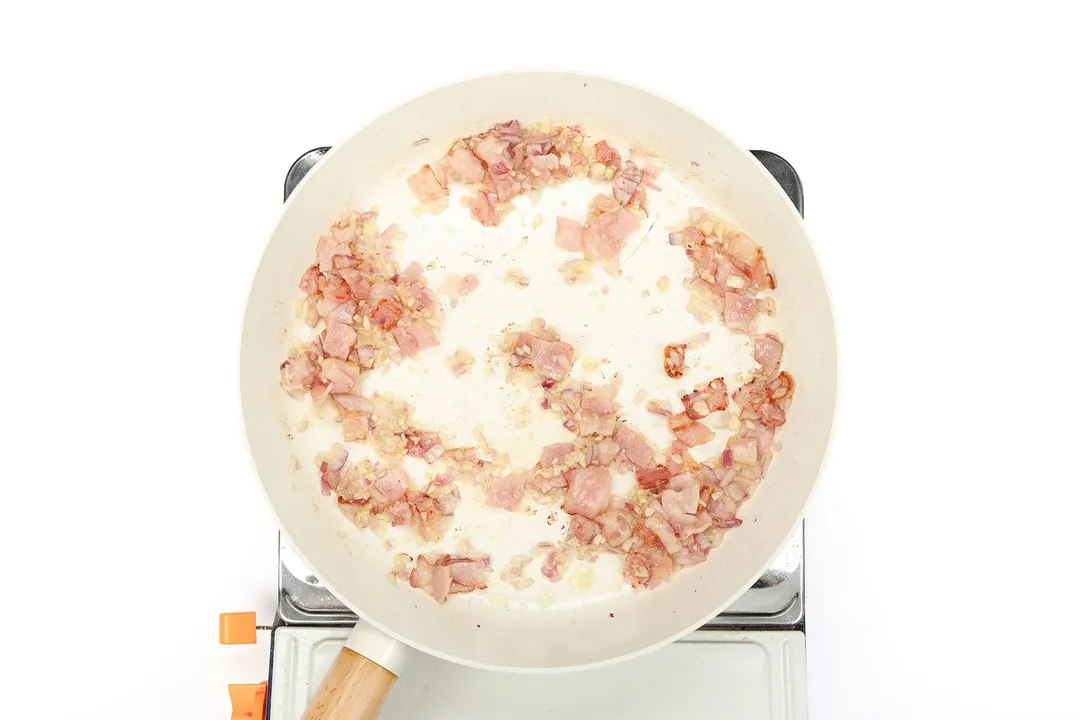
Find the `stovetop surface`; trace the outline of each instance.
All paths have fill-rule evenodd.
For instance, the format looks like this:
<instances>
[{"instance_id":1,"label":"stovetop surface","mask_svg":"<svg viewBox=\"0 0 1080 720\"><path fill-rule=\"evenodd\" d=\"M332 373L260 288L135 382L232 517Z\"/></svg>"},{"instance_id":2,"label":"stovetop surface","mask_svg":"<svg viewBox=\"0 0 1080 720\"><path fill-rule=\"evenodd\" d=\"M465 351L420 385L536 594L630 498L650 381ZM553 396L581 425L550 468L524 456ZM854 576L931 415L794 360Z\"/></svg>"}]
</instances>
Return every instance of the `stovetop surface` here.
<instances>
[{"instance_id":1,"label":"stovetop surface","mask_svg":"<svg viewBox=\"0 0 1080 720\"><path fill-rule=\"evenodd\" d=\"M803 538L804 528L801 522L789 544L753 586L719 615L705 624L702 629L760 629L773 628L802 630L804 626ZM352 626L358 617L325 587L282 538L280 544L278 617L274 623L281 625ZM800 178L792 166L780 156L768 151L751 151L777 181L801 215L803 211L803 190ZM294 161L286 176L284 194L286 200L302 179L331 148L321 147L307 152Z\"/></svg>"}]
</instances>

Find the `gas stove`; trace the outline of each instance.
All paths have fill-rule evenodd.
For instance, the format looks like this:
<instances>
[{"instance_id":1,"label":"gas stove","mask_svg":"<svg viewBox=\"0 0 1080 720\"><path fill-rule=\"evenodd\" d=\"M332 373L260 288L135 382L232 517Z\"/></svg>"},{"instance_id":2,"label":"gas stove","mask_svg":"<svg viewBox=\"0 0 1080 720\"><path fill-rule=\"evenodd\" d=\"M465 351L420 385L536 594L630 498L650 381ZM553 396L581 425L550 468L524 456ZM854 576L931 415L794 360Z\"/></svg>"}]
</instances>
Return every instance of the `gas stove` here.
<instances>
[{"instance_id":1,"label":"gas stove","mask_svg":"<svg viewBox=\"0 0 1080 720\"><path fill-rule=\"evenodd\" d=\"M680 641L639 658L596 670L552 675L505 674L469 668L417 653L385 702L380 719L412 718L469 720L549 718L555 716L602 718L743 718L785 720L807 717L806 685L803 527L800 523L789 544L753 586L723 612ZM300 720L309 700L358 618L323 585L279 536L278 606L271 632L270 666L265 698L265 720ZM779 183L800 213L804 212L802 184L794 168L780 156L767 151L751 151ZM292 164L285 179L285 199L330 148L325 147L306 152Z\"/></svg>"}]
</instances>

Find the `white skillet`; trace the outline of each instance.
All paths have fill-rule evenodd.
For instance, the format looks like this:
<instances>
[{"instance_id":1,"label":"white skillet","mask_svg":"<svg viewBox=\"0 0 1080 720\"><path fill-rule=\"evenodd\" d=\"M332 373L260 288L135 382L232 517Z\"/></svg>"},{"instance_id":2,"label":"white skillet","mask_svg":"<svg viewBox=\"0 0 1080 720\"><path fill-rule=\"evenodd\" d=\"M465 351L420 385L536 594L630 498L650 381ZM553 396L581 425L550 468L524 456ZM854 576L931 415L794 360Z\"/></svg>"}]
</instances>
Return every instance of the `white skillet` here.
<instances>
[{"instance_id":1,"label":"white skillet","mask_svg":"<svg viewBox=\"0 0 1080 720\"><path fill-rule=\"evenodd\" d=\"M261 484L287 540L324 583L362 618L306 718L373 718L412 648L473 667L522 672L566 671L611 663L653 650L690 632L738 598L783 548L808 503L826 453L833 421L837 383L836 341L827 287L803 224L783 191L753 156L694 115L661 98L618 82L568 73L521 73L479 78L433 91L378 118L325 156L292 194L262 258L249 298L241 349L241 395L248 440ZM294 316L298 278L313 260L315 241L347 205L362 211L378 204L381 228L395 221L408 232L400 262L433 263L426 276L436 290L447 273L477 273L481 287L448 312L440 346L369 380L363 391L392 390L415 405L417 417L470 445L475 425L519 464L532 464L543 444L566 439L566 432L518 389L507 385L498 363L486 371L485 351L507 324L544 316L578 351L574 376L601 384L619 372L624 413L660 447L667 447L661 419L646 414L638 392L675 401L692 383L720 375L730 378L752 367L749 342L718 325L701 326L685 310L687 295L680 284L691 268L681 250L667 245L668 228L684 224L688 206L705 205L745 228L764 249L777 281L777 316L761 327L777 329L785 343L784 368L796 378L796 396L777 439L782 446L759 490L738 512L743 522L703 564L686 569L657 590L634 592L621 586L617 559L610 556L554 585L533 572L538 582L523 592L502 586L494 573L490 590L452 598L443 606L416 589L387 580L394 553L418 550L403 533L378 537L355 528L320 491L313 456L341 437L337 426L315 419L309 402L293 401L279 387L278 367L291 343L308 339L313 332ZM581 183L546 193L536 208L527 198L500 227L486 230L470 220L455 198L443 215L415 217L404 178L422 164L439 159L452 140L512 118L582 124L592 140L608 139L625 154L634 141L656 153L666 171L649 201L650 219L628 241L618 279L595 269L592 284L568 287L555 268L572 257L553 246L556 213L582 219L590 196L609 189ZM465 536L496 565L544 540L562 537L566 519L556 507L537 508L534 515L485 510L467 488L454 528L440 547L450 550ZM661 347L709 331L710 341L690 359L698 364L680 381L669 380L661 370ZM442 360L461 345L478 357L477 369L461 380L452 380ZM519 267L532 282L524 291L503 281L507 269ZM667 275L672 289L662 293L656 284ZM718 431L712 454L727 436L722 427ZM409 472L419 478L425 467L416 464Z\"/></svg>"}]
</instances>

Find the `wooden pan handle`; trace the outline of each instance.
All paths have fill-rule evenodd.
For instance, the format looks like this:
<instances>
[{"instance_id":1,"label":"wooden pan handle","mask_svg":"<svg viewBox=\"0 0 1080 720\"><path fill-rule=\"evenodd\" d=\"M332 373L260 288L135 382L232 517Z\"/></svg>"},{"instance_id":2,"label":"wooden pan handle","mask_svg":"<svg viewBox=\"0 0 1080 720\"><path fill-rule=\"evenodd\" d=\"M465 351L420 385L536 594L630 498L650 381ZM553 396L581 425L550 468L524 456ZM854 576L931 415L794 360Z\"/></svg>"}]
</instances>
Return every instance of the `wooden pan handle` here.
<instances>
[{"instance_id":1,"label":"wooden pan handle","mask_svg":"<svg viewBox=\"0 0 1080 720\"><path fill-rule=\"evenodd\" d=\"M347 647L342 647L301 720L373 720L378 714L384 700L397 678L395 674Z\"/></svg>"}]
</instances>

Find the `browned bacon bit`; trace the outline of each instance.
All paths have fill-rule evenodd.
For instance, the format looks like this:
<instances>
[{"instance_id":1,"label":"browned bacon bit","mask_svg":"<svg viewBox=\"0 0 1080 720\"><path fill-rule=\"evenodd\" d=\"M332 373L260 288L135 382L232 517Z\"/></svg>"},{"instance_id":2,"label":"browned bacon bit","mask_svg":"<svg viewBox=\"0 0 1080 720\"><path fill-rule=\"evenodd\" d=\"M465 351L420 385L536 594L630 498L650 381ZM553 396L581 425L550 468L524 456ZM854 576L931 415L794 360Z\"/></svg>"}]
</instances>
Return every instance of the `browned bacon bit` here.
<instances>
[{"instance_id":1,"label":"browned bacon bit","mask_svg":"<svg viewBox=\"0 0 1080 720\"><path fill-rule=\"evenodd\" d=\"M656 492L662 492L666 487L672 476L671 471L665 466L658 466L651 469L637 469L636 474L637 484L644 490Z\"/></svg>"},{"instance_id":2,"label":"browned bacon bit","mask_svg":"<svg viewBox=\"0 0 1080 720\"><path fill-rule=\"evenodd\" d=\"M681 400L684 406L687 417L692 420L699 420L707 416L711 413L706 394L701 391L696 390L693 392L682 396Z\"/></svg>"},{"instance_id":3,"label":"browned bacon bit","mask_svg":"<svg viewBox=\"0 0 1080 720\"><path fill-rule=\"evenodd\" d=\"M716 378L703 386L701 385L695 387L694 391L681 397L687 416L692 420L700 420L713 412L726 409L728 402L727 388L723 378Z\"/></svg>"},{"instance_id":4,"label":"browned bacon bit","mask_svg":"<svg viewBox=\"0 0 1080 720\"><path fill-rule=\"evenodd\" d=\"M786 421L786 413L780 406L772 402L768 402L762 406L759 412L760 417L760 421L766 428L775 428L783 425Z\"/></svg>"},{"instance_id":5,"label":"browned bacon bit","mask_svg":"<svg viewBox=\"0 0 1080 720\"><path fill-rule=\"evenodd\" d=\"M608 168L612 168L615 174L619 173L622 168L622 162L620 154L608 144L607 140L603 140L595 144L594 148L597 161Z\"/></svg>"},{"instance_id":6,"label":"browned bacon bit","mask_svg":"<svg viewBox=\"0 0 1080 720\"><path fill-rule=\"evenodd\" d=\"M686 413L671 414L667 419L667 424L669 429L672 433L676 433L692 424L692 421Z\"/></svg>"},{"instance_id":7,"label":"browned bacon bit","mask_svg":"<svg viewBox=\"0 0 1080 720\"><path fill-rule=\"evenodd\" d=\"M771 400L776 401L786 398L790 399L794 390L794 382L792 376L785 371L783 371L773 380L769 384L769 394Z\"/></svg>"},{"instance_id":8,"label":"browned bacon bit","mask_svg":"<svg viewBox=\"0 0 1080 720\"><path fill-rule=\"evenodd\" d=\"M663 351L663 364L665 372L670 378L676 379L681 378L685 370L685 360L686 344L668 344Z\"/></svg>"},{"instance_id":9,"label":"browned bacon bit","mask_svg":"<svg viewBox=\"0 0 1080 720\"><path fill-rule=\"evenodd\" d=\"M404 309L398 301L394 299L382 299L377 304L374 311L371 315L372 322L385 330L389 330L395 327L403 315Z\"/></svg>"},{"instance_id":10,"label":"browned bacon bit","mask_svg":"<svg viewBox=\"0 0 1080 720\"><path fill-rule=\"evenodd\" d=\"M706 386L704 390L710 410L714 412L726 409L728 404L728 391L723 377L711 380Z\"/></svg>"}]
</instances>

